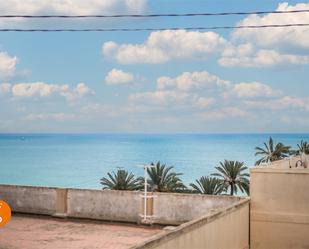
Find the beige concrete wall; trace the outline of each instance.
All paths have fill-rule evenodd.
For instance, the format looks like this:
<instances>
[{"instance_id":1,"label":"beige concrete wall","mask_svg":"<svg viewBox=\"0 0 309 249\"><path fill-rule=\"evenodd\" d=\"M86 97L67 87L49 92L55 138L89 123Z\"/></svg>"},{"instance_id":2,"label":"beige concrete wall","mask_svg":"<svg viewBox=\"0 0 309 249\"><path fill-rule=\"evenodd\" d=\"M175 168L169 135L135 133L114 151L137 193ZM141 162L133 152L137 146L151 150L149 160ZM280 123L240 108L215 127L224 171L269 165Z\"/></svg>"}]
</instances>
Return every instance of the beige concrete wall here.
<instances>
[{"instance_id":1,"label":"beige concrete wall","mask_svg":"<svg viewBox=\"0 0 309 249\"><path fill-rule=\"evenodd\" d=\"M299 156L294 156L296 157L282 159L282 160L275 161L270 164L268 168L284 169L295 168L297 161L298 161L302 158ZM263 168L265 167L264 165Z\"/></svg>"},{"instance_id":2,"label":"beige concrete wall","mask_svg":"<svg viewBox=\"0 0 309 249\"><path fill-rule=\"evenodd\" d=\"M70 217L99 219L108 220L119 221L136 222L139 220L140 206L140 201L141 197L139 192L127 191L98 190L97 190L68 189L68 216Z\"/></svg>"},{"instance_id":3,"label":"beige concrete wall","mask_svg":"<svg viewBox=\"0 0 309 249\"><path fill-rule=\"evenodd\" d=\"M242 200L226 208L222 208L212 213L195 220L183 224L168 232L162 233L153 238L148 241L134 247L131 249L185 249L240 249L249 248L249 200Z\"/></svg>"},{"instance_id":4,"label":"beige concrete wall","mask_svg":"<svg viewBox=\"0 0 309 249\"><path fill-rule=\"evenodd\" d=\"M13 211L18 212L40 214L44 214L51 215L55 213L56 205L57 193L55 188L37 187L20 186L8 185L0 185L0 199L4 200L9 203L10 206Z\"/></svg>"},{"instance_id":5,"label":"beige concrete wall","mask_svg":"<svg viewBox=\"0 0 309 249\"><path fill-rule=\"evenodd\" d=\"M145 197L142 197L142 199L140 203L140 210L141 214L145 215L145 209L146 211L146 215L149 216L153 216L154 214L154 194L152 192L148 192L147 194L146 203L146 209L145 206Z\"/></svg>"},{"instance_id":6,"label":"beige concrete wall","mask_svg":"<svg viewBox=\"0 0 309 249\"><path fill-rule=\"evenodd\" d=\"M126 191L100 190L72 189L66 189L42 187L10 186L8 185L0 185L0 198L7 200L11 205L13 211L19 212L43 214L53 215L61 217L89 218L94 219L133 222L139 222L143 207L142 202L142 192ZM154 193L153 207L154 222L158 224L171 225L177 225L207 214L219 208L228 206L239 201L241 199L236 197L202 195L163 193Z\"/></svg>"},{"instance_id":7,"label":"beige concrete wall","mask_svg":"<svg viewBox=\"0 0 309 249\"><path fill-rule=\"evenodd\" d=\"M102 190L92 190L70 189L68 191L68 216L73 217L79 217L99 219L123 221L136 222L140 220L139 214L143 213L142 192ZM197 195L187 194L159 193L154 193L154 198L153 202L154 208L153 213L155 217L154 222L158 224L178 225L206 214L219 208L238 202L240 199L236 197L222 196Z\"/></svg>"},{"instance_id":8,"label":"beige concrete wall","mask_svg":"<svg viewBox=\"0 0 309 249\"><path fill-rule=\"evenodd\" d=\"M258 167L251 169L251 181L250 186L251 208L250 212L251 224L251 248L255 249L258 248L282 249L287 248L309 248L309 169L289 169L276 164L271 167L265 168Z\"/></svg>"},{"instance_id":9,"label":"beige concrete wall","mask_svg":"<svg viewBox=\"0 0 309 249\"><path fill-rule=\"evenodd\" d=\"M240 198L235 197L223 196L219 196L196 194L181 194L159 193L154 193L156 197L155 196L154 208L154 212L156 219L159 223L166 224L177 225L197 218L207 214L220 208L228 206L234 203L239 202Z\"/></svg>"},{"instance_id":10,"label":"beige concrete wall","mask_svg":"<svg viewBox=\"0 0 309 249\"><path fill-rule=\"evenodd\" d=\"M68 203L67 205L68 195L68 189L56 189L56 212L55 210L56 214L54 215L62 216L66 216L67 214L67 209Z\"/></svg>"}]
</instances>

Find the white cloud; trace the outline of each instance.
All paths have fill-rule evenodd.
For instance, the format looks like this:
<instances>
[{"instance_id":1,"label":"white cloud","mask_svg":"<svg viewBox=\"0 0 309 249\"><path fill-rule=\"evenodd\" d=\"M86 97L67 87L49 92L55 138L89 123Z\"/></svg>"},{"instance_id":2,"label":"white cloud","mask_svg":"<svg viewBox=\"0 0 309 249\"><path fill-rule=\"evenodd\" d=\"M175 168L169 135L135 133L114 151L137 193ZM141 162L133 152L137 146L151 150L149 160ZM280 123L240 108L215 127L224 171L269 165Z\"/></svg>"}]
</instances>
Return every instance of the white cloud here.
<instances>
[{"instance_id":1,"label":"white cloud","mask_svg":"<svg viewBox=\"0 0 309 249\"><path fill-rule=\"evenodd\" d=\"M52 14L50 13L57 14L84 15L97 14L108 14L113 13L117 11L125 10L135 12L140 12L144 10L146 6L147 0L90 0L86 1L82 0L52 0L54 1L46 0L6 0L1 3L1 9L3 13L10 14Z\"/></svg>"},{"instance_id":2,"label":"white cloud","mask_svg":"<svg viewBox=\"0 0 309 249\"><path fill-rule=\"evenodd\" d=\"M195 106L196 106L202 109L205 109L210 107L216 102L214 98L207 98L203 97L199 97L195 100L195 104L194 102Z\"/></svg>"},{"instance_id":3,"label":"white cloud","mask_svg":"<svg viewBox=\"0 0 309 249\"><path fill-rule=\"evenodd\" d=\"M92 92L92 90L90 90L90 88L84 83L79 83L76 87L74 91L75 91L75 93L79 96L77 97L82 97Z\"/></svg>"},{"instance_id":4,"label":"white cloud","mask_svg":"<svg viewBox=\"0 0 309 249\"><path fill-rule=\"evenodd\" d=\"M76 116L75 114L57 113L43 113L39 114L30 114L24 117L23 120L28 121L44 121L48 120L59 121L64 121L73 120L77 117Z\"/></svg>"},{"instance_id":5,"label":"white cloud","mask_svg":"<svg viewBox=\"0 0 309 249\"><path fill-rule=\"evenodd\" d=\"M216 119L222 119L225 115L233 117L246 117L250 115L243 109L242 104L245 107L246 100L260 98L269 98L276 99L282 96L281 91L274 89L270 86L259 82L243 82L234 84L230 81L224 80L217 76L205 71L200 72L185 72L174 78L164 76L157 79L157 88L153 91L142 92L129 95L129 101L132 103L146 105L175 107L188 109L189 107L193 111L200 111L203 109L209 109L206 119L209 117ZM238 104L231 108L231 102L237 97ZM218 109L214 111L210 111L215 108ZM200 114L204 117L206 115Z\"/></svg>"},{"instance_id":6,"label":"white cloud","mask_svg":"<svg viewBox=\"0 0 309 249\"><path fill-rule=\"evenodd\" d=\"M224 120L231 118L240 118L249 117L250 115L248 112L241 109L237 107L225 107L220 109L212 111L204 112L197 115L200 118L205 121L209 121L213 122L217 121Z\"/></svg>"},{"instance_id":7,"label":"white cloud","mask_svg":"<svg viewBox=\"0 0 309 249\"><path fill-rule=\"evenodd\" d=\"M274 102L273 103L274 108L280 109L283 108L303 108L308 111L309 111L309 98L301 98L290 96L285 96L281 98Z\"/></svg>"},{"instance_id":8,"label":"white cloud","mask_svg":"<svg viewBox=\"0 0 309 249\"><path fill-rule=\"evenodd\" d=\"M79 83L76 87L72 89L67 85L49 84L42 82L34 82L32 83L20 83L12 85L11 90L13 97L18 98L41 98L48 97L55 94L59 95L65 98L68 102L74 101L85 96L86 95L95 93L84 83Z\"/></svg>"},{"instance_id":9,"label":"white cloud","mask_svg":"<svg viewBox=\"0 0 309 249\"><path fill-rule=\"evenodd\" d=\"M129 95L129 106L140 107L147 107L147 113L159 114L172 116L178 111L188 119L195 119L199 122L207 121L207 123L220 124L219 122L223 120L232 120L231 123L235 124L242 121L252 123L256 122L257 118L264 113L264 110L277 110L278 112L271 114L278 118L282 114L280 110L295 110L295 108L305 111L309 111L309 99L297 99L296 97L284 96L282 92L273 88L269 85L258 82L245 82L235 83L228 81L222 79L205 71L199 72L186 72L179 75L174 78L164 76L157 79L157 88L151 91L137 93ZM243 54L247 53L244 48Z\"/></svg>"},{"instance_id":10,"label":"white cloud","mask_svg":"<svg viewBox=\"0 0 309 249\"><path fill-rule=\"evenodd\" d=\"M200 59L205 59L225 45L226 41L219 35L213 32L203 32L179 30L175 31L171 30L152 32L149 36L145 43L139 44L120 44L110 41L103 44L102 49L102 55L116 59L119 63L126 64L131 64L146 63L153 64L164 63L173 59L185 59L189 58Z\"/></svg>"},{"instance_id":11,"label":"white cloud","mask_svg":"<svg viewBox=\"0 0 309 249\"><path fill-rule=\"evenodd\" d=\"M11 90L11 84L7 83L4 83L0 84L0 94L5 94L10 92Z\"/></svg>"},{"instance_id":12,"label":"white cloud","mask_svg":"<svg viewBox=\"0 0 309 249\"><path fill-rule=\"evenodd\" d=\"M34 83L19 83L12 86L12 95L15 97L46 97L56 92L63 92L68 91L68 85L62 85L49 84L42 82L36 82Z\"/></svg>"},{"instance_id":13,"label":"white cloud","mask_svg":"<svg viewBox=\"0 0 309 249\"><path fill-rule=\"evenodd\" d=\"M214 90L220 93L221 91L226 90L231 87L231 82L223 80L216 76L211 74L206 71L201 71L199 72L185 72L174 78L164 76L157 78L157 88L153 91L142 92L129 95L129 101L145 104L156 105L167 105L180 106L185 104L191 107L197 107L201 109L204 109L209 107L215 103L215 100L216 99L204 96L200 96L199 90L206 89L209 91L213 91Z\"/></svg>"},{"instance_id":14,"label":"white cloud","mask_svg":"<svg viewBox=\"0 0 309 249\"><path fill-rule=\"evenodd\" d=\"M276 90L265 84L258 82L252 82L248 83L242 82L244 83L235 84L231 90L227 92L224 93L224 96L227 97L232 96L236 96L240 98L248 98L267 97L275 97L280 95L281 93L280 91Z\"/></svg>"},{"instance_id":15,"label":"white cloud","mask_svg":"<svg viewBox=\"0 0 309 249\"><path fill-rule=\"evenodd\" d=\"M252 44L246 43L247 44L242 44L237 47L229 46L223 51L222 56L218 61L220 65L227 67L269 67L273 66L293 64L298 65L309 64L309 56L305 55L284 54L274 50L270 50L264 49L256 50Z\"/></svg>"},{"instance_id":16,"label":"white cloud","mask_svg":"<svg viewBox=\"0 0 309 249\"><path fill-rule=\"evenodd\" d=\"M128 9L132 11L136 11L140 12L146 9L147 4L147 0L125 0L125 5Z\"/></svg>"},{"instance_id":17,"label":"white cloud","mask_svg":"<svg viewBox=\"0 0 309 249\"><path fill-rule=\"evenodd\" d=\"M222 56L225 57L234 57L238 56L245 57L250 56L254 51L254 46L250 43L246 43L238 46L235 46L231 44L228 44L224 49L222 53Z\"/></svg>"},{"instance_id":18,"label":"white cloud","mask_svg":"<svg viewBox=\"0 0 309 249\"><path fill-rule=\"evenodd\" d=\"M186 31L184 30L169 30L153 32L149 35L146 41L142 43L132 44L118 44L114 41L110 41L103 44L102 49L103 56L115 59L118 63L125 64L140 64L144 63L153 64L165 63L173 60L194 59L208 59L211 55L215 55L221 52L221 58L217 61L221 66L230 67L271 67L281 65L304 65L309 64L309 38L307 34L309 31L309 27L290 27L286 28L260 29L239 29L234 31L232 35L232 40L228 41L218 34L213 32ZM295 13L291 14L282 14L250 15L241 21L238 25L255 25L299 23L309 22L309 16L305 13ZM303 4L297 4L293 6L286 3L282 3L278 5L277 10L281 11L288 10L309 9L309 3ZM240 40L243 44L239 44Z\"/></svg>"},{"instance_id":19,"label":"white cloud","mask_svg":"<svg viewBox=\"0 0 309 249\"><path fill-rule=\"evenodd\" d=\"M97 103L90 103L82 107L80 111L82 112L80 113L87 114L91 114L95 113L96 114L102 111L103 110L105 110L105 106Z\"/></svg>"},{"instance_id":20,"label":"white cloud","mask_svg":"<svg viewBox=\"0 0 309 249\"><path fill-rule=\"evenodd\" d=\"M235 39L248 41L256 43L263 46L272 47L276 46L283 47L288 47L292 46L300 48L309 49L309 27L286 27L287 28L251 29L238 29L233 32L233 38ZM290 14L278 14L256 15L250 15L240 22L238 25L262 25L279 24L302 23L309 23L309 17L308 13L292 13ZM285 11L294 10L309 9L309 3L299 3L295 5L290 5L286 2L278 4L277 11Z\"/></svg>"},{"instance_id":21,"label":"white cloud","mask_svg":"<svg viewBox=\"0 0 309 249\"><path fill-rule=\"evenodd\" d=\"M111 57L116 54L119 46L118 45L118 44L112 41L107 41L109 42L105 42L102 47L102 51L103 55L110 57Z\"/></svg>"},{"instance_id":22,"label":"white cloud","mask_svg":"<svg viewBox=\"0 0 309 249\"><path fill-rule=\"evenodd\" d=\"M94 90L93 92L85 83L79 83L74 89L70 91L69 89L65 89L64 91L60 91L60 95L66 98L67 101L72 102L76 101L76 100L81 98L87 95L94 94Z\"/></svg>"},{"instance_id":23,"label":"white cloud","mask_svg":"<svg viewBox=\"0 0 309 249\"><path fill-rule=\"evenodd\" d=\"M105 78L105 80L106 84L111 85L118 85L132 83L134 79L134 75L130 73L125 72L121 70L114 69L110 71Z\"/></svg>"},{"instance_id":24,"label":"white cloud","mask_svg":"<svg viewBox=\"0 0 309 249\"><path fill-rule=\"evenodd\" d=\"M146 92L131 94L128 99L132 102L136 102L145 104L164 105L172 104L174 105L178 104L182 104L188 99L189 95L190 94L184 93L180 93L176 91L164 91L159 90L151 92Z\"/></svg>"},{"instance_id":25,"label":"white cloud","mask_svg":"<svg viewBox=\"0 0 309 249\"><path fill-rule=\"evenodd\" d=\"M10 15L87 15L104 14L108 15L125 13L140 14L144 12L147 7L147 0L70 0L6 0L1 2L1 12ZM9 28L18 26L19 27L38 27L54 25L56 24L63 25L68 23L73 24L90 23L95 26L98 22L92 19L74 20L74 23L71 19L63 20L53 20L49 19L41 20L21 18L7 19L0 19L0 26ZM99 23L110 23L110 20L104 19Z\"/></svg>"},{"instance_id":26,"label":"white cloud","mask_svg":"<svg viewBox=\"0 0 309 249\"><path fill-rule=\"evenodd\" d=\"M309 36L307 35L309 32L309 27L287 27L285 28L246 29L236 29L232 34L232 39L223 50L221 56L218 62L221 66L230 67L268 67L292 65L309 65ZM309 23L309 17L308 13L286 13L284 14L250 15L238 23L238 25L263 25L280 24L303 23ZM276 10L281 11L299 10L304 9L309 9L309 3L301 3L294 5L289 5L287 2L279 4ZM242 44L235 45L240 42L242 42Z\"/></svg>"},{"instance_id":27,"label":"white cloud","mask_svg":"<svg viewBox=\"0 0 309 249\"><path fill-rule=\"evenodd\" d=\"M16 56L14 57L10 56L7 52L0 52L0 79L5 79L10 77L13 76L16 70L16 66L18 62L18 58Z\"/></svg>"},{"instance_id":28,"label":"white cloud","mask_svg":"<svg viewBox=\"0 0 309 249\"><path fill-rule=\"evenodd\" d=\"M248 108L256 109L269 110L286 110L297 109L302 110L309 111L309 98L301 98L290 96L284 96L282 97L270 100L263 100L265 101L258 100L246 101L245 103Z\"/></svg>"},{"instance_id":29,"label":"white cloud","mask_svg":"<svg viewBox=\"0 0 309 249\"><path fill-rule=\"evenodd\" d=\"M136 93L129 96L130 103L141 105L137 107L143 107L147 104L147 110L151 110L148 107L153 106L155 111L157 109L154 107L167 106L170 108L192 108L193 111L195 108L202 109L207 109L213 106L216 102L215 98L199 96L198 94L185 92L177 90L159 90L144 92Z\"/></svg>"},{"instance_id":30,"label":"white cloud","mask_svg":"<svg viewBox=\"0 0 309 249\"><path fill-rule=\"evenodd\" d=\"M158 89L172 89L170 88L177 89L183 91L195 90L200 89L206 88L207 89L225 88L229 87L231 83L228 81L220 79L218 76L214 75L211 74L206 71L201 71L199 72L185 72L175 78L172 78L164 76L157 79L157 85Z\"/></svg>"}]
</instances>

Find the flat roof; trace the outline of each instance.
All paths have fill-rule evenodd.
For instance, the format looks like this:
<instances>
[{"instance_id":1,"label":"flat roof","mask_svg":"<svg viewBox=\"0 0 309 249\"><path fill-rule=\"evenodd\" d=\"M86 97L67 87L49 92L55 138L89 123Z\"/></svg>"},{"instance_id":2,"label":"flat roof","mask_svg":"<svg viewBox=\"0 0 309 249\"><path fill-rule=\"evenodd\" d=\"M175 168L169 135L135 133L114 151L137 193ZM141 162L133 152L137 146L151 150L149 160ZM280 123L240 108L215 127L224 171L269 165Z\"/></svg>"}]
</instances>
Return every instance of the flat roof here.
<instances>
[{"instance_id":1,"label":"flat roof","mask_svg":"<svg viewBox=\"0 0 309 249\"><path fill-rule=\"evenodd\" d=\"M45 249L64 248L68 249L72 248L77 249L85 248L90 249L101 248L124 249L129 248L137 244L145 241L162 231L162 227L156 226L144 226L122 223L114 223L78 219L63 219L32 215L13 214L12 218L8 224L0 230L0 234L1 248L12 249L20 248L27 249L34 249L39 248Z\"/></svg>"}]
</instances>

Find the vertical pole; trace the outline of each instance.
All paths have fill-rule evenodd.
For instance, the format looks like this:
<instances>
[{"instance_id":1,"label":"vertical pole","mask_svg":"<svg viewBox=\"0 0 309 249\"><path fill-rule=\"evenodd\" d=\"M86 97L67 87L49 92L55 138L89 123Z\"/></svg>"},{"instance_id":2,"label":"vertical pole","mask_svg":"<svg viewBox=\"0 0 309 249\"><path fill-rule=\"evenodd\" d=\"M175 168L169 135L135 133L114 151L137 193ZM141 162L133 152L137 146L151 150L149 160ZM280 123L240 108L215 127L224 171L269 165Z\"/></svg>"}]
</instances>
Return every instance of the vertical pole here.
<instances>
[{"instance_id":1,"label":"vertical pole","mask_svg":"<svg viewBox=\"0 0 309 249\"><path fill-rule=\"evenodd\" d=\"M145 180L144 185L144 219L145 221L147 220L146 216L147 218L146 214L147 216L147 165L145 165L144 168L144 182Z\"/></svg>"}]
</instances>

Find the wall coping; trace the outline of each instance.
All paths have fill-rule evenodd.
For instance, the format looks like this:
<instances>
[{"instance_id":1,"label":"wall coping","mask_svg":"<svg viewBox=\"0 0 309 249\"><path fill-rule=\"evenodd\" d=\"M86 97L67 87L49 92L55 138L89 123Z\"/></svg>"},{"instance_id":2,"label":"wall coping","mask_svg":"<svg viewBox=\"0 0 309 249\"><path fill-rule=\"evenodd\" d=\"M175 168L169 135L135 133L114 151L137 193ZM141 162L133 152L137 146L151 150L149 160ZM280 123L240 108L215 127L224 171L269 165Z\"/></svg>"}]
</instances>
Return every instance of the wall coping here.
<instances>
[{"instance_id":1,"label":"wall coping","mask_svg":"<svg viewBox=\"0 0 309 249\"><path fill-rule=\"evenodd\" d=\"M0 184L0 187L6 187L21 188L25 188L40 189L44 189L55 190L60 189L64 189L66 188L55 187L41 186L25 185L9 184Z\"/></svg>"},{"instance_id":2,"label":"wall coping","mask_svg":"<svg viewBox=\"0 0 309 249\"><path fill-rule=\"evenodd\" d=\"M135 195L144 193L144 191L134 190L135 191L125 190L117 190L101 189L97 189L75 188L54 187L44 186L23 185L11 184L1 184L0 182L0 188L1 186L5 187L22 188L40 189L51 190L66 189L69 191L86 191L112 193L119 194L123 193ZM180 196L186 197L191 196L189 197L196 198L205 198L223 200L221 199L238 200L236 201L242 200L247 197L232 196L228 195L210 195L194 193L191 194L187 193L164 192L151 192L155 195L168 196L172 195L182 197Z\"/></svg>"},{"instance_id":3,"label":"wall coping","mask_svg":"<svg viewBox=\"0 0 309 249\"><path fill-rule=\"evenodd\" d=\"M282 168L262 167L256 166L255 167L250 169L250 173L267 173L284 174L309 174L309 169L297 168L290 168L286 169Z\"/></svg>"}]
</instances>

